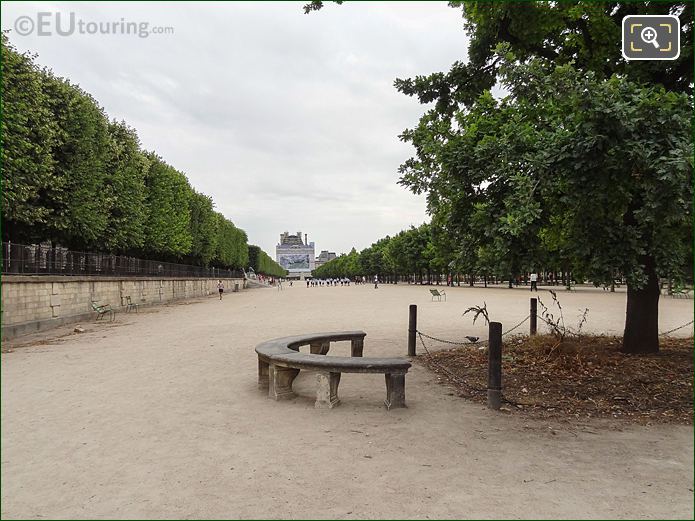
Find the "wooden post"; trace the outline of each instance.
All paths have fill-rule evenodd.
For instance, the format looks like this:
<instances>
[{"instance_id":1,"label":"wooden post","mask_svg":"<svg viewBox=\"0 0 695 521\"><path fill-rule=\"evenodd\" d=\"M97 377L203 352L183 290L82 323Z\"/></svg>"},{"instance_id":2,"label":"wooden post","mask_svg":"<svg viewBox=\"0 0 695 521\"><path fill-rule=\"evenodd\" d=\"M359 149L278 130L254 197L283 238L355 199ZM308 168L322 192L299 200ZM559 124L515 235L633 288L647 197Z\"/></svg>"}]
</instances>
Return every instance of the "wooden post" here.
<instances>
[{"instance_id":1,"label":"wooden post","mask_svg":"<svg viewBox=\"0 0 695 521\"><path fill-rule=\"evenodd\" d=\"M417 305L409 305L409 315L408 338L408 356L416 356L416 342L417 320Z\"/></svg>"},{"instance_id":2,"label":"wooden post","mask_svg":"<svg viewBox=\"0 0 695 521\"><path fill-rule=\"evenodd\" d=\"M530 298L530 335L537 335L537 298Z\"/></svg>"},{"instance_id":3,"label":"wooden post","mask_svg":"<svg viewBox=\"0 0 695 521\"><path fill-rule=\"evenodd\" d=\"M487 400L488 408L494 410L499 410L501 405L502 371L502 324L498 322L489 322L489 328L488 351L488 379Z\"/></svg>"}]
</instances>

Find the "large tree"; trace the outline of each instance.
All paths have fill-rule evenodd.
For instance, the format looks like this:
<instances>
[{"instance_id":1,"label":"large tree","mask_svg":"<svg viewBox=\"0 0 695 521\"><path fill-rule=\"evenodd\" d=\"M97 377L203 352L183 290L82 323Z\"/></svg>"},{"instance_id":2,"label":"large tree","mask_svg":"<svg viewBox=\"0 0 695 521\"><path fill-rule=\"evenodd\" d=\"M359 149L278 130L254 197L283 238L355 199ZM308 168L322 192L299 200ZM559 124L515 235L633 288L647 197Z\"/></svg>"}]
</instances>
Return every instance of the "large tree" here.
<instances>
[{"instance_id":1,"label":"large tree","mask_svg":"<svg viewBox=\"0 0 695 521\"><path fill-rule=\"evenodd\" d=\"M46 205L51 208L51 217L48 221L48 238L70 247L103 250L105 233L114 196L106 187L110 149L109 121L103 110L90 95L66 80L46 74L44 78L44 88L58 128L52 150L52 156L55 162L54 171L54 181L43 197Z\"/></svg>"},{"instance_id":2,"label":"large tree","mask_svg":"<svg viewBox=\"0 0 695 521\"><path fill-rule=\"evenodd\" d=\"M192 239L192 243L190 256L192 261L203 266L208 266L213 259L217 250L218 232L218 221L214 209L214 205L210 197L200 193L193 191L189 200L190 216L190 232Z\"/></svg>"},{"instance_id":3,"label":"large tree","mask_svg":"<svg viewBox=\"0 0 695 521\"><path fill-rule=\"evenodd\" d=\"M511 94L498 102L487 91L467 108L454 112L451 119L425 119L404 138L413 142L419 154L403 166L401 182L416 192L427 192L429 212L441 220L454 221L454 230L465 225L509 264L521 258L524 264L540 259L539 248L554 251L577 272L597 283L610 283L617 268L628 280L627 309L623 348L627 352L653 352L658 350L658 277L681 277L691 250L692 150L691 128L692 96L655 87L646 87L616 76L604 81L592 73L581 73L569 65L549 70L537 61L520 66L508 52L506 65L501 68L501 80ZM482 220L476 209L488 217Z\"/></svg>"},{"instance_id":4,"label":"large tree","mask_svg":"<svg viewBox=\"0 0 695 521\"><path fill-rule=\"evenodd\" d=\"M31 243L49 240L74 248L138 255L176 261L186 260L203 265L212 264L224 268L245 266L248 262L247 236L245 232L214 212L211 198L193 191L184 174L164 162L156 154L142 152L136 132L124 122L111 122L97 102L79 87L35 65L33 55L17 53L3 33L1 38L2 102L2 227L4 240ZM220 218L224 223L224 248L218 246ZM278 266L268 263L269 269L284 273Z\"/></svg>"},{"instance_id":5,"label":"large tree","mask_svg":"<svg viewBox=\"0 0 695 521\"><path fill-rule=\"evenodd\" d=\"M148 152L146 156L150 164L145 181L147 191L146 204L146 211L145 242L149 252L160 258L174 259L187 254L191 251L192 241L190 226L190 217L189 202L193 192L185 175L166 163L154 153Z\"/></svg>"},{"instance_id":6,"label":"large tree","mask_svg":"<svg viewBox=\"0 0 695 521\"><path fill-rule=\"evenodd\" d=\"M43 233L52 211L41 199L42 193L53 187L56 181L54 174L55 161L51 154L56 139L57 127L48 104L48 98L44 91L44 77L33 63L32 56L18 53L8 42L7 37L3 32L1 39L2 92L1 145L0 150L3 171L2 196L2 218L3 240L28 241L47 238Z\"/></svg>"},{"instance_id":7,"label":"large tree","mask_svg":"<svg viewBox=\"0 0 695 521\"><path fill-rule=\"evenodd\" d=\"M405 131L401 138L415 145L416 155L401 166L401 182L416 192L427 192L429 210L437 224L446 223L463 243L480 242L478 254L504 260L511 270L549 256L595 281L606 281L618 269L628 277L628 299L623 349L628 352L652 352L658 350L658 275L677 275L691 249L691 126L693 70L693 11L692 2L465 2L450 2L462 9L469 38L468 62L456 62L448 72L395 81L398 90L432 106L422 117L416 128ZM675 14L681 21L681 56L672 62L625 62L620 51L621 22L626 14ZM498 104L489 90L501 81L513 95ZM473 242L463 228L481 221ZM322 8L321 0L306 5L305 12Z\"/></svg>"},{"instance_id":8,"label":"large tree","mask_svg":"<svg viewBox=\"0 0 695 521\"><path fill-rule=\"evenodd\" d=\"M145 204L146 194L145 179L148 173L150 162L140 149L139 139L135 131L124 123L114 121L109 124L109 145L110 151L107 163L107 172L106 183L111 202L109 214L104 235L104 244L107 251L123 253L135 252L144 246L146 210Z\"/></svg>"},{"instance_id":9,"label":"large tree","mask_svg":"<svg viewBox=\"0 0 695 521\"><path fill-rule=\"evenodd\" d=\"M592 71L601 78L607 78L616 73L637 82L664 86L667 90L690 91L693 80L693 3L689 1L642 1L606 2L586 0L540 1L467 1L455 0L449 2L450 7L462 10L465 29L470 37L466 62L456 61L447 73L439 72L406 80L398 80L396 85L406 93L417 96L424 102L438 101L438 110L451 110L461 103L472 103L481 92L492 87L498 79L499 63L496 47L500 44L508 44L519 60L538 59L551 66L572 62L578 70ZM681 51L678 59L671 61L652 61L626 62L621 55L621 28L624 15L671 14L678 16L681 27ZM322 9L324 1L314 0L304 6L305 13Z\"/></svg>"},{"instance_id":10,"label":"large tree","mask_svg":"<svg viewBox=\"0 0 695 521\"><path fill-rule=\"evenodd\" d=\"M536 59L545 66L550 68L571 62L577 70L595 73L597 78L604 79L616 74L640 83L663 86L668 90L684 92L693 88L693 3L688 1L672 2L639 1L633 2L612 2L578 1L546 2L454 1L449 4L462 10L465 28L470 38L467 62L455 62L447 73L437 72L410 79L396 80L396 87L407 95L417 96L422 103L437 102L437 112L449 114L462 104L472 104L484 90L492 88L499 79L500 61L496 50L498 45L506 44L520 62ZM636 14L673 14L679 16L681 27L681 53L676 61L625 61L621 53L621 27L623 16Z\"/></svg>"}]
</instances>

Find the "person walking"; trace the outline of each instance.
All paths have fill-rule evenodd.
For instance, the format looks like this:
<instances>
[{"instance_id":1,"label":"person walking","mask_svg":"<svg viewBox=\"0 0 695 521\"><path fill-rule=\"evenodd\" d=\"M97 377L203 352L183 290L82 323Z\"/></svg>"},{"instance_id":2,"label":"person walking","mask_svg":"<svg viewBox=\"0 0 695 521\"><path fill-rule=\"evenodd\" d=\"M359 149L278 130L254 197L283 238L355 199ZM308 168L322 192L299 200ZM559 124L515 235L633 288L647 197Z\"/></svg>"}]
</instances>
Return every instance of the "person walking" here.
<instances>
[{"instance_id":1,"label":"person walking","mask_svg":"<svg viewBox=\"0 0 695 521\"><path fill-rule=\"evenodd\" d=\"M374 278L374 289L378 289L378 275L375 275Z\"/></svg>"},{"instance_id":2,"label":"person walking","mask_svg":"<svg viewBox=\"0 0 695 521\"><path fill-rule=\"evenodd\" d=\"M537 273L533 272L530 275L530 282L531 284L530 291L534 291L534 289L537 293L537 281L538 277Z\"/></svg>"},{"instance_id":3,"label":"person walking","mask_svg":"<svg viewBox=\"0 0 695 521\"><path fill-rule=\"evenodd\" d=\"M219 294L219 299L222 300L223 293L224 289L224 285L222 281L220 279L217 286Z\"/></svg>"}]
</instances>

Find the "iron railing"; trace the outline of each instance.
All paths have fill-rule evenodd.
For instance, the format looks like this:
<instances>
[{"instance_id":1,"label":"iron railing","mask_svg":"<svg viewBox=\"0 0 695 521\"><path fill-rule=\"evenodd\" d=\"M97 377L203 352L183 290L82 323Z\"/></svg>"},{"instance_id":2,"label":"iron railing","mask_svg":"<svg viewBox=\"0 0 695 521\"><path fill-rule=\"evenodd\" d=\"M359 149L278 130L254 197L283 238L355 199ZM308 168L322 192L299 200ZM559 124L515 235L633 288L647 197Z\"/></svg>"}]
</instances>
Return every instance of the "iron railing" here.
<instances>
[{"instance_id":1,"label":"iron railing","mask_svg":"<svg viewBox=\"0 0 695 521\"><path fill-rule=\"evenodd\" d=\"M203 278L244 278L244 270L212 268L142 259L128 256L100 253L76 252L60 246L53 247L49 244L24 245L8 242L2 242L2 273L9 275L64 275L77 276L81 275L98 276Z\"/></svg>"}]
</instances>

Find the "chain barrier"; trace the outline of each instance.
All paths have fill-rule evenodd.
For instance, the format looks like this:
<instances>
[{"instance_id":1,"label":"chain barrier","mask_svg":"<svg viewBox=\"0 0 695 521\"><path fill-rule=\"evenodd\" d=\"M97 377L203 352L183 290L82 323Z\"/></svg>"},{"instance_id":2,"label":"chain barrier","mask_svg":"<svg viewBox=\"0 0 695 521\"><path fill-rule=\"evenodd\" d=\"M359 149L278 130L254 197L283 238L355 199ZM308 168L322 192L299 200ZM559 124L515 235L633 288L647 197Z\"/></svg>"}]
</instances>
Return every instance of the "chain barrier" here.
<instances>
[{"instance_id":1,"label":"chain barrier","mask_svg":"<svg viewBox=\"0 0 695 521\"><path fill-rule=\"evenodd\" d=\"M460 346L477 345L486 344L488 340L471 342L470 341L466 342L458 342L447 340L441 339L427 335L418 330L415 331L421 336L433 340L437 342Z\"/></svg>"},{"instance_id":2,"label":"chain barrier","mask_svg":"<svg viewBox=\"0 0 695 521\"><path fill-rule=\"evenodd\" d=\"M695 321L695 320L691 320L691 321L687 323L670 330L663 333L660 333L659 336L665 336L671 333L686 327L694 323Z\"/></svg>"},{"instance_id":3,"label":"chain barrier","mask_svg":"<svg viewBox=\"0 0 695 521\"><path fill-rule=\"evenodd\" d=\"M423 336L427 336L417 331L422 345L428 357L429 362L437 367L447 375L451 379L469 389L472 391L479 393L487 392L487 389L483 389L472 386L455 374L450 371L446 367L435 360L424 342Z\"/></svg>"},{"instance_id":4,"label":"chain barrier","mask_svg":"<svg viewBox=\"0 0 695 521\"><path fill-rule=\"evenodd\" d=\"M684 328L694 323L695 321L695 320L691 320L691 321L662 333L658 333L660 337L669 335L669 334ZM550 327L554 327L554 325L543 317L539 315L537 318L541 321L545 323Z\"/></svg>"},{"instance_id":5,"label":"chain barrier","mask_svg":"<svg viewBox=\"0 0 695 521\"><path fill-rule=\"evenodd\" d=\"M529 315L516 325L510 329L502 333L502 335L503 337L515 330L523 324L528 320L530 319L530 315Z\"/></svg>"},{"instance_id":6,"label":"chain barrier","mask_svg":"<svg viewBox=\"0 0 695 521\"><path fill-rule=\"evenodd\" d=\"M449 340L442 339L431 336L424 333L416 329L417 334L420 335L422 342L422 337L427 338L434 341L447 344L461 346L467 346L486 345L488 342L488 340L460 342ZM510 329L502 333L502 337L507 335L518 328L526 322L530 318L530 314L520 322Z\"/></svg>"}]
</instances>

